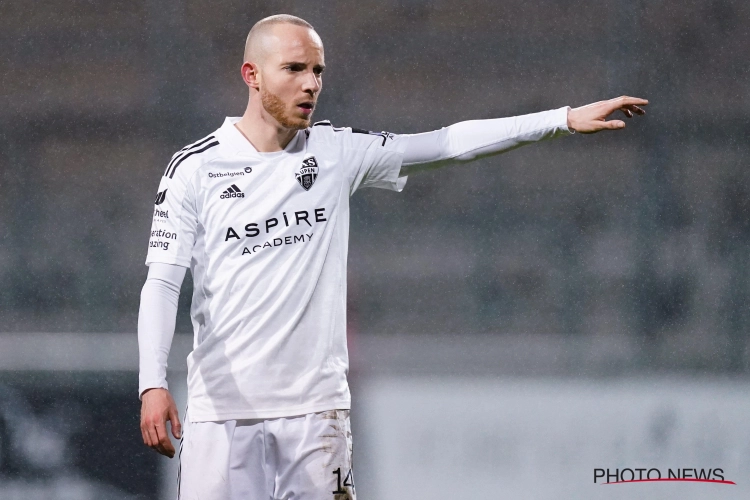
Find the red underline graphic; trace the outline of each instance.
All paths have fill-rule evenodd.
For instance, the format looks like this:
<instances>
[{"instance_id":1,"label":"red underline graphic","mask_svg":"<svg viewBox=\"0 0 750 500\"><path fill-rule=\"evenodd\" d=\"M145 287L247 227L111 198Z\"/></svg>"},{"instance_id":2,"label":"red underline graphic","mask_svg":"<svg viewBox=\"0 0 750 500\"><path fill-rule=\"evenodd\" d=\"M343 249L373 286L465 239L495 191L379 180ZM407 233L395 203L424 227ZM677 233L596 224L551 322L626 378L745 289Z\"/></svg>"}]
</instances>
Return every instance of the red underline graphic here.
<instances>
[{"instance_id":1,"label":"red underline graphic","mask_svg":"<svg viewBox=\"0 0 750 500\"><path fill-rule=\"evenodd\" d=\"M602 483L603 484L620 484L642 482L673 482L677 481L682 482L699 482L710 483L727 484L736 485L734 481L723 480L699 479L689 478L663 478L659 479L646 479L623 481L612 482Z\"/></svg>"}]
</instances>

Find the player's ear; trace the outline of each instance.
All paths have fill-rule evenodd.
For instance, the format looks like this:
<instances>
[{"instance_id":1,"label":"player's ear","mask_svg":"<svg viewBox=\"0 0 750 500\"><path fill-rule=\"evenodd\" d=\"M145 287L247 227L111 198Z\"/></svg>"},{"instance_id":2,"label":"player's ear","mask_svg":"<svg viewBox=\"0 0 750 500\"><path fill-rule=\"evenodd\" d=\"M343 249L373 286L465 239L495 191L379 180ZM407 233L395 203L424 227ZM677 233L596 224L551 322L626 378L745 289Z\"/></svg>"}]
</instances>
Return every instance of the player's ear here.
<instances>
[{"instance_id":1,"label":"player's ear","mask_svg":"<svg viewBox=\"0 0 750 500\"><path fill-rule=\"evenodd\" d=\"M254 63L250 62L244 62L241 68L241 72L243 79L248 86L249 87L258 90L259 86L258 69L258 65Z\"/></svg>"}]
</instances>

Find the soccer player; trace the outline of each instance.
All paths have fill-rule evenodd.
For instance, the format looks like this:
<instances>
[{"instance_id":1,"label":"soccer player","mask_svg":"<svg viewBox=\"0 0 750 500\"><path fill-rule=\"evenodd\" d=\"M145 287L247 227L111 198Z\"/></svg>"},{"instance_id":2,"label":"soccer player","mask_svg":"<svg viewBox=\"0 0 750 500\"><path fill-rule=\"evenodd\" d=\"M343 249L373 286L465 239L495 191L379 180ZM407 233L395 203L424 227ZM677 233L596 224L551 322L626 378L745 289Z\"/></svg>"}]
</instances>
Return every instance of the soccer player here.
<instances>
[{"instance_id":1,"label":"soccer player","mask_svg":"<svg viewBox=\"0 0 750 500\"><path fill-rule=\"evenodd\" d=\"M227 118L220 128L176 153L165 169L156 197L147 260L148 276L142 291L138 327L140 362L141 431L144 443L167 457L176 454L168 436L166 421L180 444L179 499L355 499L351 460L350 403L346 338L346 268L349 222L349 198L358 188L375 187L401 191L411 173L497 154L535 141L573 134L625 128L624 121L605 119L618 109L628 117L642 113L646 100L625 96L573 109L567 107L515 117L461 122L433 132L405 135L336 127L327 121L311 123L325 70L323 43L311 25L295 16L279 15L260 20L248 34L241 74L249 89L249 102L242 118ZM194 328L194 349L188 357L188 404L182 425L166 382L166 363L174 331L179 291L187 267L194 279L191 315Z\"/></svg>"}]
</instances>

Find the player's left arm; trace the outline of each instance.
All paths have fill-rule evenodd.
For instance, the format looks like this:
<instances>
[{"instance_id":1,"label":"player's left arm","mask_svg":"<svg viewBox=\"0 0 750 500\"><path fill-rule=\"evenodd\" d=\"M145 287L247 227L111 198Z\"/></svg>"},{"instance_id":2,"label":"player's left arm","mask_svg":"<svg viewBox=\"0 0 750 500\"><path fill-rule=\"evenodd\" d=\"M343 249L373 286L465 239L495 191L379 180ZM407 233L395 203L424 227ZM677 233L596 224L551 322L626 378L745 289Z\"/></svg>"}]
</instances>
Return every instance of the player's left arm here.
<instances>
[{"instance_id":1,"label":"player's left arm","mask_svg":"<svg viewBox=\"0 0 750 500\"><path fill-rule=\"evenodd\" d=\"M568 106L554 110L513 117L461 122L436 131L418 134L397 136L397 140L406 142L400 175L404 176L454 163L466 162L508 151L529 143L575 133L589 134L604 130L617 130L625 127L625 121L606 119L615 112L620 111L628 118L646 113L641 107L648 104L648 100L627 96L597 102L573 109Z\"/></svg>"}]
</instances>

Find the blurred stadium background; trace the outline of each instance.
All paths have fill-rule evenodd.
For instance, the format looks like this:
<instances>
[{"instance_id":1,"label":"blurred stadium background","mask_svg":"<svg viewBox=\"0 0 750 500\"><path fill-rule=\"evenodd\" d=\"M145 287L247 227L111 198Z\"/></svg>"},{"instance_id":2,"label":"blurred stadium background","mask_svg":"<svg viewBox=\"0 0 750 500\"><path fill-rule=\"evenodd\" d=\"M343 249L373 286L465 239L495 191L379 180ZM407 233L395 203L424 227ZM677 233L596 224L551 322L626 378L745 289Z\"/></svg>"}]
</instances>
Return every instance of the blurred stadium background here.
<instances>
[{"instance_id":1,"label":"blurred stadium background","mask_svg":"<svg viewBox=\"0 0 750 500\"><path fill-rule=\"evenodd\" d=\"M489 160L413 176L402 194L363 189L353 197L349 271L349 322L357 484L362 498L588 498L746 498L750 492L749 366L750 230L750 98L750 4L737 0L667 1L445 1L271 2L143 0L124 2L12 0L0 3L0 488L0 498L172 499L174 464L142 446L138 426L136 322L152 205L160 175L173 152L243 112L247 94L238 72L246 32L259 18L283 11L310 20L324 40L328 68L316 117L340 125L407 133L426 131L463 120L522 114L627 94L650 99L648 114L618 133L568 137L524 148ZM606 493L593 483L593 468L653 467L716 468L739 485L624 485ZM184 357L190 349L189 280L183 288L170 376L176 397L184 399Z\"/></svg>"}]
</instances>

